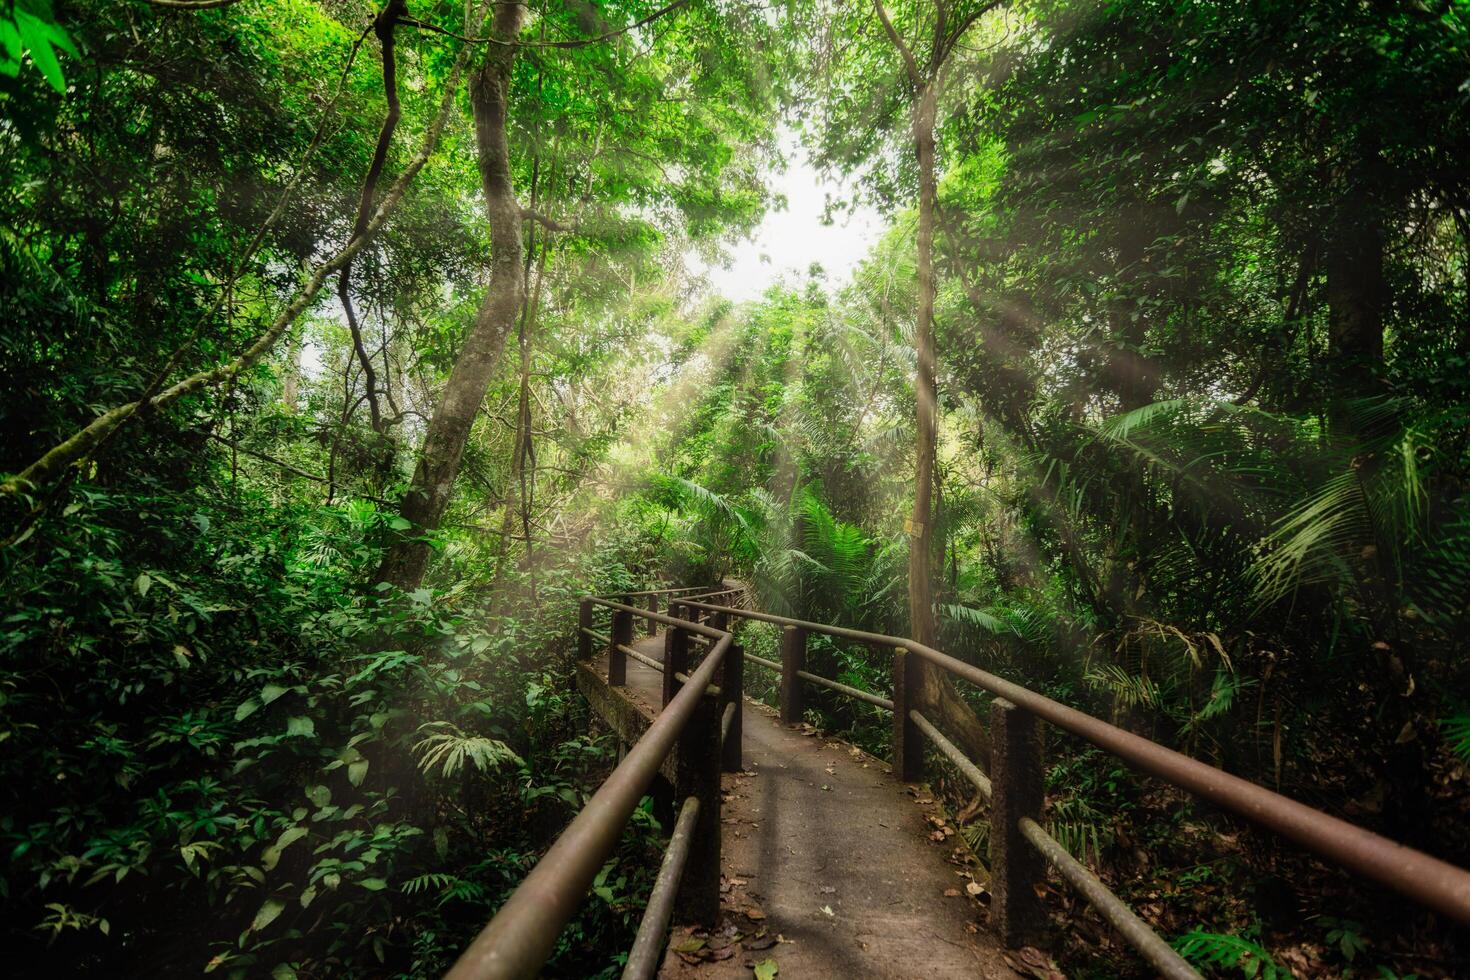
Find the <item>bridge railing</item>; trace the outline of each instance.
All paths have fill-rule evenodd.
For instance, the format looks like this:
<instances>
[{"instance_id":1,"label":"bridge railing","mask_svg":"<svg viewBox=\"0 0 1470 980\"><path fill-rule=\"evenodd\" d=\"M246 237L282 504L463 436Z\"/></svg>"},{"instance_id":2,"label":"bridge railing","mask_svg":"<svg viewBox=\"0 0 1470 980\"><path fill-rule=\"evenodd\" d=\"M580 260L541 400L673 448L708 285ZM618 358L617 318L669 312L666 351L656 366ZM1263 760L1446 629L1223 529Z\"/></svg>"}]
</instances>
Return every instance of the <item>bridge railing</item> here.
<instances>
[{"instance_id":1,"label":"bridge railing","mask_svg":"<svg viewBox=\"0 0 1470 980\"><path fill-rule=\"evenodd\" d=\"M626 980L652 978L662 957L665 934L676 904L685 916L713 925L719 911L721 769L740 768L742 654L729 630L658 612L658 600L696 593L705 598L730 596L734 591L700 587L617 593L617 598L587 597L579 604L579 654L589 659L595 641L608 648L610 686L626 684L626 659L630 655L664 672L662 709L581 811L445 976L454 980L533 977L539 973L563 929L590 890L597 873L610 856L636 808L672 752L675 765L674 794L678 809L674 828L623 975ZM635 622L641 619L652 627L667 626L665 665L643 656L632 646ZM692 671L687 654L694 637L707 644L707 652ZM606 634L593 629L600 611L610 619ZM668 660L668 644L681 650ZM633 604L647 598L648 608Z\"/></svg>"},{"instance_id":2,"label":"bridge railing","mask_svg":"<svg viewBox=\"0 0 1470 980\"><path fill-rule=\"evenodd\" d=\"M1198 973L1123 902L1043 828L1044 785L1038 719L1088 741L1133 766L1272 831L1342 867L1396 891L1463 924L1470 924L1470 872L1395 842L1067 706L913 640L799 620L748 609L721 606L686 596L672 601L675 608L692 616L712 617L723 628L736 617L782 626L781 663L746 654L743 659L780 673L779 708L783 722L802 721L804 684L816 684L893 712L893 771L903 781L919 780L925 737L975 785L991 804L991 919L1004 944L1014 947L1036 939L1046 920L1035 886L1044 880L1044 862L1050 863L1163 977L1198 977ZM918 710L919 661L927 661L995 696L989 721L992 744L991 772L987 775ZM813 632L864 644L892 654L893 698L887 699L805 671L806 640Z\"/></svg>"}]
</instances>

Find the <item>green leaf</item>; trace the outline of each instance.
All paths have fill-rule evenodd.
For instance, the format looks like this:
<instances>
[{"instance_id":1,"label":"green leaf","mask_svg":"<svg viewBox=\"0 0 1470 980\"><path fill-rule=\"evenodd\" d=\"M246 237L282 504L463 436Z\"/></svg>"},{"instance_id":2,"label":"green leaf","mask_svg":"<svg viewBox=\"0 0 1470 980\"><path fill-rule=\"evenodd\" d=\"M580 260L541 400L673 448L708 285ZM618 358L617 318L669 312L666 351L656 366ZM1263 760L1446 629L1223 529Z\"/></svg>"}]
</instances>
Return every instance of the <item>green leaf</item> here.
<instances>
[{"instance_id":1,"label":"green leaf","mask_svg":"<svg viewBox=\"0 0 1470 980\"><path fill-rule=\"evenodd\" d=\"M359 882L362 888L372 891L380 891L387 888L387 881L381 878L367 878Z\"/></svg>"},{"instance_id":2,"label":"green leaf","mask_svg":"<svg viewBox=\"0 0 1470 980\"><path fill-rule=\"evenodd\" d=\"M289 688L274 684L266 684L262 689L260 696L262 704L268 705L290 691Z\"/></svg>"},{"instance_id":3,"label":"green leaf","mask_svg":"<svg viewBox=\"0 0 1470 980\"><path fill-rule=\"evenodd\" d=\"M387 523L389 528L400 531L409 529L413 526L411 522L399 516L393 516Z\"/></svg>"},{"instance_id":4,"label":"green leaf","mask_svg":"<svg viewBox=\"0 0 1470 980\"><path fill-rule=\"evenodd\" d=\"M779 967L775 959L769 957L759 963L754 968L754 974L755 980L774 980L779 971Z\"/></svg>"},{"instance_id":5,"label":"green leaf","mask_svg":"<svg viewBox=\"0 0 1470 980\"><path fill-rule=\"evenodd\" d=\"M256 914L251 926L251 930L256 931L262 930L276 919L284 909L286 904L283 900L275 898L268 898L262 905Z\"/></svg>"},{"instance_id":6,"label":"green leaf","mask_svg":"<svg viewBox=\"0 0 1470 980\"><path fill-rule=\"evenodd\" d=\"M303 827L292 827L283 832L278 838L275 844L265 849L262 856L262 864L265 870L270 871L278 864L281 854L287 846L308 835L309 831Z\"/></svg>"},{"instance_id":7,"label":"green leaf","mask_svg":"<svg viewBox=\"0 0 1470 980\"><path fill-rule=\"evenodd\" d=\"M14 23L10 20L0 17L0 44L4 47L6 56L12 61L18 62L22 59L24 50L20 35Z\"/></svg>"},{"instance_id":8,"label":"green leaf","mask_svg":"<svg viewBox=\"0 0 1470 980\"><path fill-rule=\"evenodd\" d=\"M141 572L136 578L134 582L134 586L140 597L145 597L150 589L152 584L152 578L145 572Z\"/></svg>"},{"instance_id":9,"label":"green leaf","mask_svg":"<svg viewBox=\"0 0 1470 980\"><path fill-rule=\"evenodd\" d=\"M365 758L361 758L348 765L348 774L349 782L355 787L360 786L364 779L369 767L369 761Z\"/></svg>"},{"instance_id":10,"label":"green leaf","mask_svg":"<svg viewBox=\"0 0 1470 980\"><path fill-rule=\"evenodd\" d=\"M309 800L318 807L323 807L329 804L331 800L331 792L329 788L323 785L314 785L306 789L306 794Z\"/></svg>"},{"instance_id":11,"label":"green leaf","mask_svg":"<svg viewBox=\"0 0 1470 980\"><path fill-rule=\"evenodd\" d=\"M293 716L288 719L286 736L294 736L315 737L315 729L313 719L307 716Z\"/></svg>"},{"instance_id":12,"label":"green leaf","mask_svg":"<svg viewBox=\"0 0 1470 980\"><path fill-rule=\"evenodd\" d=\"M64 92L66 88L64 75L52 47L52 40L59 29L22 10L16 10L16 23L23 43L29 51L32 62L57 92ZM146 594L147 584L139 584L140 594ZM146 575L141 575L140 582L146 582ZM65 44L71 46L69 40Z\"/></svg>"},{"instance_id":13,"label":"green leaf","mask_svg":"<svg viewBox=\"0 0 1470 980\"><path fill-rule=\"evenodd\" d=\"M236 721L242 721L257 711L261 705L256 699L252 697L238 706L234 716Z\"/></svg>"}]
</instances>

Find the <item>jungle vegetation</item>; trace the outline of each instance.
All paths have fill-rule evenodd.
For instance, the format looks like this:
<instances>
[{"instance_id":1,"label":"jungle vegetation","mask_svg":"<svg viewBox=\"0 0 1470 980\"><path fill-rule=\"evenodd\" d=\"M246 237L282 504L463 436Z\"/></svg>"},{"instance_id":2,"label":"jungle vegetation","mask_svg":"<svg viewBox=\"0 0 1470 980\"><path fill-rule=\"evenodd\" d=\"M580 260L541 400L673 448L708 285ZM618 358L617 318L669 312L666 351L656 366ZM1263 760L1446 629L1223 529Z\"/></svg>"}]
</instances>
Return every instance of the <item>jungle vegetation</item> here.
<instances>
[{"instance_id":1,"label":"jungle vegetation","mask_svg":"<svg viewBox=\"0 0 1470 980\"><path fill-rule=\"evenodd\" d=\"M0 923L8 968L23 976L439 976L609 771L615 755L570 684L580 594L737 578L769 611L918 637L1041 692L1463 866L1470 858L1470 11L1466 0L781 0L466 0L6 0L0 8ZM1449 926L1061 736L1047 742L1050 828L1200 968L1219 976L1464 976L1470 948ZM785 275L753 303L720 298L699 273L783 203L768 187L795 142L860 201L888 224L853 275ZM615 976L657 864L660 827L642 811L548 969L549 976ZM1144 975L1118 938L1060 885L1048 898L1069 976ZM954 738L984 757L984 700L931 677L925 688ZM867 651L824 645L811 654L822 673L881 692L888 670ZM881 751L888 722L869 709L817 699L812 720ZM985 814L941 768L934 781L983 855Z\"/></svg>"}]
</instances>

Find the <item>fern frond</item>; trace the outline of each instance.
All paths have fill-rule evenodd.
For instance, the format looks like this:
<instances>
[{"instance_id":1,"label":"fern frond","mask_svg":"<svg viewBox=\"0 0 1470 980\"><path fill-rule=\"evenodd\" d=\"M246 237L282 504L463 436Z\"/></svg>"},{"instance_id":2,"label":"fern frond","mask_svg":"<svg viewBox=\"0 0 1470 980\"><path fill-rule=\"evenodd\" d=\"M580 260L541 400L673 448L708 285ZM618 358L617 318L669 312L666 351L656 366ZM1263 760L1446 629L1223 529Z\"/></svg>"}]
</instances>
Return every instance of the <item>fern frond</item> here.
<instances>
[{"instance_id":1,"label":"fern frond","mask_svg":"<svg viewBox=\"0 0 1470 980\"><path fill-rule=\"evenodd\" d=\"M420 768L427 776L438 766L442 778L451 778L462 770L467 762L472 764L477 771L484 772L507 763L520 764L521 758L503 742L482 736L469 735L452 723L440 721L425 723L417 731L430 733L414 745L413 750L418 755Z\"/></svg>"}]
</instances>

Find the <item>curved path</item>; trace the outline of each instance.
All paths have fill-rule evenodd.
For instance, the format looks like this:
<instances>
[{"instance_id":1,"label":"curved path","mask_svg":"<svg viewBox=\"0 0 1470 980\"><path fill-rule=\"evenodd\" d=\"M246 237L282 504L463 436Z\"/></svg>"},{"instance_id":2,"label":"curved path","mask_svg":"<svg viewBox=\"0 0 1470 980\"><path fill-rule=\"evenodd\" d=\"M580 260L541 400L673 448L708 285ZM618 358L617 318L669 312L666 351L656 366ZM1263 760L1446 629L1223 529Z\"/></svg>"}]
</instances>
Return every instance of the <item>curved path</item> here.
<instances>
[{"instance_id":1,"label":"curved path","mask_svg":"<svg viewBox=\"0 0 1470 980\"><path fill-rule=\"evenodd\" d=\"M951 860L956 843L932 838L939 812L933 802L890 776L887 764L839 741L780 723L774 711L747 699L744 705L744 772L723 775L722 840L722 922L711 934L675 928L660 976L672 978L750 978L753 966L773 958L783 980L811 978L1015 978L997 942L980 924L983 911L967 894L964 868ZM650 719L660 706L661 674L629 658L624 695ZM663 635L641 638L633 647L651 659L662 660Z\"/></svg>"}]
</instances>

